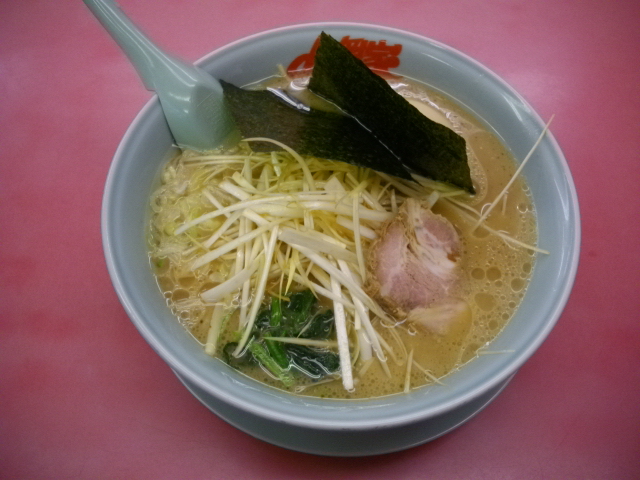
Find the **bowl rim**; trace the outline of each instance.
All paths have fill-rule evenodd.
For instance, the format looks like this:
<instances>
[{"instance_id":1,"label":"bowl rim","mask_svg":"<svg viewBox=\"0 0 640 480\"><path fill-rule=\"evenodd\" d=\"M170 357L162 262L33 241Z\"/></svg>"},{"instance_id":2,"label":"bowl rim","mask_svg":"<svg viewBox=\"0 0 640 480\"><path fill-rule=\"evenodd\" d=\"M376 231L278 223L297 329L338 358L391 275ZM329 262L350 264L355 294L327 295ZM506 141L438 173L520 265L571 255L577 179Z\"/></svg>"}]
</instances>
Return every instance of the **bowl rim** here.
<instances>
[{"instance_id":1,"label":"bowl rim","mask_svg":"<svg viewBox=\"0 0 640 480\"><path fill-rule=\"evenodd\" d=\"M508 366L447 404L438 405L383 419L372 418L345 423L344 419L334 421L325 418L317 419L288 412L276 412L259 404L247 402L214 388L196 373L190 370L160 342L139 318L139 313L125 287L121 273L116 266L111 236L113 232L108 220L111 212L111 193L119 165L125 160L123 156L138 127L149 115L153 109L159 108L158 97L154 95L138 113L127 129L115 152L107 177L103 198L101 223L104 254L111 279L118 296L127 314L143 337L171 368L204 390L243 410L262 417L298 426L319 429L362 430L401 425L445 413L467 403L511 376L529 359L547 337L557 322L569 298L576 276L579 258L581 236L579 206L574 182L565 157L551 132L547 132L547 140L560 163L570 198L574 219L571 247L572 256L565 276L567 280L556 303L550 313L550 317L531 342L510 361ZM229 43L210 52L194 63L201 66L208 61L237 47L266 37L309 29L348 28L374 30L412 38L417 42L430 44L448 51L484 72L530 109L530 114L537 123L544 125L543 121L523 97L504 80L487 67L459 50L430 38L400 29L373 24L352 22L313 22L285 26L267 30L249 35ZM369 400L346 400L352 405ZM334 399L320 399L321 402L342 402Z\"/></svg>"}]
</instances>

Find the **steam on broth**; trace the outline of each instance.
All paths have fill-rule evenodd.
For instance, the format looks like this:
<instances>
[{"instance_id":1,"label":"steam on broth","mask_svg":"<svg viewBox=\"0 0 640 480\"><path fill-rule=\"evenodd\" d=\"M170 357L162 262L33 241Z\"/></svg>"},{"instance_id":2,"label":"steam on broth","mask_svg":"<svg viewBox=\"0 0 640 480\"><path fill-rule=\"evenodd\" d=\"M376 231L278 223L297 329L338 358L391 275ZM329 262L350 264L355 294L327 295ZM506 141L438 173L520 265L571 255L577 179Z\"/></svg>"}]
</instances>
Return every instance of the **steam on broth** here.
<instances>
[{"instance_id":1,"label":"steam on broth","mask_svg":"<svg viewBox=\"0 0 640 480\"><path fill-rule=\"evenodd\" d=\"M475 358L497 335L513 315L523 297L533 268L536 237L535 213L526 183L518 177L489 217L476 227L482 211L500 192L516 171L514 160L497 138L469 113L439 93L415 82L394 78L389 84L433 120L446 124L465 139L476 195L419 177L417 183L340 162L299 155L288 150L265 153L251 152L251 141L243 141L230 148L205 155L186 150L174 158L161 170L160 185L151 197L150 256L159 286L174 314L211 355L222 359L256 380L297 394L336 398L368 398L398 393L430 384L444 382L443 377ZM446 314L442 328L424 325L387 306L371 288L373 271L370 262L385 230L410 201L451 225L457 237L455 277L435 303L454 298L464 307ZM305 79L282 77L268 83L296 95L304 94ZM290 363L277 363L285 345ZM294 328L295 316L304 309L306 318ZM325 333L309 333L317 327Z\"/></svg>"}]
</instances>

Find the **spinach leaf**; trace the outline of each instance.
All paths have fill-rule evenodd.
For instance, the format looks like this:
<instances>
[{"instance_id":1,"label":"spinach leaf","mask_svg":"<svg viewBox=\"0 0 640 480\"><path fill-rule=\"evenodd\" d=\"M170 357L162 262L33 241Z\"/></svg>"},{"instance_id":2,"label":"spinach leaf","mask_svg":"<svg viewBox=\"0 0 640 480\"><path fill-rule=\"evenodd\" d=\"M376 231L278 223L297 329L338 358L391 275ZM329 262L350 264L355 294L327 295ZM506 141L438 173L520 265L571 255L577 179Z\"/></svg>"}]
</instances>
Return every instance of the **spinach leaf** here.
<instances>
[{"instance_id":1,"label":"spinach leaf","mask_svg":"<svg viewBox=\"0 0 640 480\"><path fill-rule=\"evenodd\" d=\"M287 351L293 365L300 371L311 378L318 379L338 371L340 367L340 362L338 354L327 350L320 349L296 345L289 345Z\"/></svg>"},{"instance_id":2,"label":"spinach leaf","mask_svg":"<svg viewBox=\"0 0 640 480\"><path fill-rule=\"evenodd\" d=\"M268 339L264 339L269 353L280 367L285 369L289 367L289 362L285 348L285 346L280 342ZM277 336L281 329L282 319L281 300L276 297L272 297L271 302L269 327Z\"/></svg>"},{"instance_id":3,"label":"spinach leaf","mask_svg":"<svg viewBox=\"0 0 640 480\"><path fill-rule=\"evenodd\" d=\"M335 323L333 310L329 309L317 314L312 318L308 322L299 333L298 338L316 339L329 339L333 333Z\"/></svg>"},{"instance_id":4,"label":"spinach leaf","mask_svg":"<svg viewBox=\"0 0 640 480\"><path fill-rule=\"evenodd\" d=\"M312 309L315 305L317 300L313 293L309 289L288 294L289 301L284 304L282 310L282 318L285 336L297 337L307 323L311 316Z\"/></svg>"},{"instance_id":5,"label":"spinach leaf","mask_svg":"<svg viewBox=\"0 0 640 480\"><path fill-rule=\"evenodd\" d=\"M261 364L281 381L285 386L289 387L295 384L295 381L291 373L286 369L281 367L275 359L271 356L262 344L255 342L251 342L248 347L248 349L251 353Z\"/></svg>"},{"instance_id":6,"label":"spinach leaf","mask_svg":"<svg viewBox=\"0 0 640 480\"><path fill-rule=\"evenodd\" d=\"M239 343L235 342L229 342L223 347L222 352L222 356L224 361L229 365L234 368L239 369L243 367L257 364L255 358L246 350L243 355L239 357L235 357L233 354Z\"/></svg>"},{"instance_id":7,"label":"spinach leaf","mask_svg":"<svg viewBox=\"0 0 640 480\"><path fill-rule=\"evenodd\" d=\"M259 364L287 386L294 384L296 374L318 379L339 370L340 362L338 354L329 350L287 343L263 337L290 337L310 339L330 339L334 333L334 312L330 309L321 310L313 293L309 289L287 294L288 300L284 301L276 297L272 297L269 305L265 306L258 312L248 346L243 355L237 359L232 354L238 344L234 342L229 343L223 348L222 357L232 367L240 369L246 366Z\"/></svg>"}]
</instances>

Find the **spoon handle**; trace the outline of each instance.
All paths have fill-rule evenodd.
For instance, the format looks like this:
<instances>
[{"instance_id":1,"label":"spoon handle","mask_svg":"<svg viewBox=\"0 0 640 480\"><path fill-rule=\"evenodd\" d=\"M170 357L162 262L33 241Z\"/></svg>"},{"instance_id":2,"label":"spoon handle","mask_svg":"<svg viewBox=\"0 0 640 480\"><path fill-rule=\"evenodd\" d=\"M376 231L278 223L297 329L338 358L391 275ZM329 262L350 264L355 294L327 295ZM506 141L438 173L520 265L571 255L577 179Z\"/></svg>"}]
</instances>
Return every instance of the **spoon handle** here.
<instances>
[{"instance_id":1,"label":"spoon handle","mask_svg":"<svg viewBox=\"0 0 640 480\"><path fill-rule=\"evenodd\" d=\"M135 67L143 81L146 88L150 90L156 90L155 79L157 74L166 73L162 70L172 69L172 65L181 69L185 68L182 62L164 52L158 47L127 17L113 0L83 0L86 5L127 55L131 62Z\"/></svg>"},{"instance_id":2,"label":"spoon handle","mask_svg":"<svg viewBox=\"0 0 640 480\"><path fill-rule=\"evenodd\" d=\"M83 0L86 5L127 55L142 79L146 88L156 92L174 138L179 146L204 151L219 147L233 129L233 123L224 105L224 96L220 83L199 67L184 62L164 52L139 30L119 8L113 0Z\"/></svg>"}]
</instances>

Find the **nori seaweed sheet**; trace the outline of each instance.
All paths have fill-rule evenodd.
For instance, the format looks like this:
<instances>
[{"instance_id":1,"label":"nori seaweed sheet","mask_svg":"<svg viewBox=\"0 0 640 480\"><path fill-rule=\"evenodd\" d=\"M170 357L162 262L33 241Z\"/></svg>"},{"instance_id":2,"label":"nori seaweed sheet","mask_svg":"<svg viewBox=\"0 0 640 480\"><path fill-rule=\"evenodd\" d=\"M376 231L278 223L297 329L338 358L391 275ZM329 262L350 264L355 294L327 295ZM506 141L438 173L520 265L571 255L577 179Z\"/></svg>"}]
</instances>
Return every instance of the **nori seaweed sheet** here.
<instances>
[{"instance_id":1,"label":"nori seaweed sheet","mask_svg":"<svg viewBox=\"0 0 640 480\"><path fill-rule=\"evenodd\" d=\"M334 104L347 114L355 118L406 165L416 173L435 180L452 184L474 194L467 158L465 140L452 130L427 118L400 95L393 90L385 80L373 72L361 61L349 52L347 48L322 31L311 79L308 87L310 91Z\"/></svg>"},{"instance_id":2,"label":"nori seaweed sheet","mask_svg":"<svg viewBox=\"0 0 640 480\"><path fill-rule=\"evenodd\" d=\"M363 167L369 168L406 179L411 179L410 174L394 154L387 149L369 132L354 119L346 115L295 105L295 101L286 101L284 92L278 91L277 94L270 90L246 90L221 80L226 105L229 109L236 124L244 138L257 137L264 137L276 140L290 147L300 154L341 161ZM251 142L251 150L259 152L267 152L279 149L274 144L266 142Z\"/></svg>"}]
</instances>

